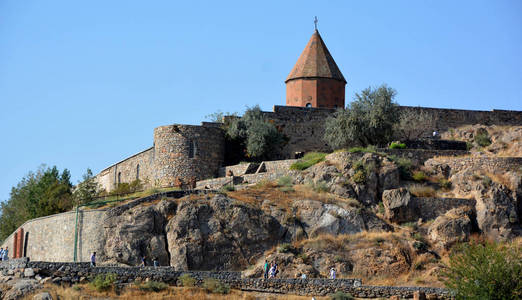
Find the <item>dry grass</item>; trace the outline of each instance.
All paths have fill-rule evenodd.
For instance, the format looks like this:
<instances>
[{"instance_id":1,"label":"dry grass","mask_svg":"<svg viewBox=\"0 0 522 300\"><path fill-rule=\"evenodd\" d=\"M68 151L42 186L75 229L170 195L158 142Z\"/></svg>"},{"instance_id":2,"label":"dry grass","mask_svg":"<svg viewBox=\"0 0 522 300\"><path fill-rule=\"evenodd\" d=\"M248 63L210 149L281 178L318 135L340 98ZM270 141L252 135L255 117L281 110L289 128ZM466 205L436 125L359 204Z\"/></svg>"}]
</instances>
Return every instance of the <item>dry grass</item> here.
<instances>
[{"instance_id":1,"label":"dry grass","mask_svg":"<svg viewBox=\"0 0 522 300\"><path fill-rule=\"evenodd\" d=\"M436 190L433 187L424 185L412 185L408 187L408 191L413 195L419 197L435 197L437 194Z\"/></svg>"},{"instance_id":2,"label":"dry grass","mask_svg":"<svg viewBox=\"0 0 522 300\"><path fill-rule=\"evenodd\" d=\"M276 206L284 210L290 209L294 201L303 199L320 201L321 202L331 204L336 204L342 207L358 207L359 205L357 201L353 199L345 199L329 193L314 191L312 187L305 185L294 185L293 189L285 190L278 189L278 184L274 182L264 182L243 190L233 191L225 193L231 198L260 208L264 200L269 199L272 205Z\"/></svg>"},{"instance_id":3,"label":"dry grass","mask_svg":"<svg viewBox=\"0 0 522 300\"><path fill-rule=\"evenodd\" d=\"M170 287L166 290L158 293L141 291L132 285L128 286L118 294L113 291L102 293L97 292L93 290L86 284L75 285L76 288L53 285L46 285L43 289L37 292L48 291L54 299L90 299L95 298L108 299L144 299L157 300L161 299L184 300L252 300L257 299L290 300L310 300L309 296L286 295L250 292L245 292L237 290L231 290L230 294L223 295L217 294L208 294L204 289L198 288ZM329 299L328 297L316 297L317 300L324 300ZM24 299L32 299L34 295L27 295Z\"/></svg>"}]
</instances>

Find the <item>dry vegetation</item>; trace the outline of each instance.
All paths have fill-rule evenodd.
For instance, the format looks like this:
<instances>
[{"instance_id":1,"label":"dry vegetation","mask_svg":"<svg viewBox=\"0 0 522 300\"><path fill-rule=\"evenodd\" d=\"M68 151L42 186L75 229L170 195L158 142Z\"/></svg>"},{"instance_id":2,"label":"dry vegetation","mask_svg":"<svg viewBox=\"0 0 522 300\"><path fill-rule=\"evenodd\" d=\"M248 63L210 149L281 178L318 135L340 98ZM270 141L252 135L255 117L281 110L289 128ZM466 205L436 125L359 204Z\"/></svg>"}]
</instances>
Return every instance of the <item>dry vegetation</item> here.
<instances>
[{"instance_id":1,"label":"dry vegetation","mask_svg":"<svg viewBox=\"0 0 522 300\"><path fill-rule=\"evenodd\" d=\"M142 299L146 298L152 300L166 299L173 300L253 300L257 299L276 300L309 300L310 296L285 295L250 292L245 292L237 290L231 290L229 294L224 295L207 293L204 289L195 287L190 288L182 287L170 287L163 291L157 293L142 291L137 288L133 285L130 285L117 292L113 290L106 292L97 292L86 284L82 284L68 287L53 285L47 285L37 293L44 291L49 292L54 299L78 299L78 300L98 298L99 299L121 299L125 300L138 299ZM314 297L318 300L324 300L329 299L329 297ZM25 299L33 299L33 295L28 295Z\"/></svg>"}]
</instances>

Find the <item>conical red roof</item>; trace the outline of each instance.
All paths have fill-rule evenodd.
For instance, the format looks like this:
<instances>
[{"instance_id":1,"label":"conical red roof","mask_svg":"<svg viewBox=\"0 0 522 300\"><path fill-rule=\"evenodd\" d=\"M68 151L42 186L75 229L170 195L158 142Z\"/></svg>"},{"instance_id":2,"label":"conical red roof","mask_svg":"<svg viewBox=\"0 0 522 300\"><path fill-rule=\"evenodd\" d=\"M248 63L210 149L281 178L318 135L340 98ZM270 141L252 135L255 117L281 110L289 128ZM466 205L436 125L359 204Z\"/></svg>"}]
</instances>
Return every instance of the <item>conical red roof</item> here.
<instances>
[{"instance_id":1,"label":"conical red roof","mask_svg":"<svg viewBox=\"0 0 522 300\"><path fill-rule=\"evenodd\" d=\"M309 41L292 70L285 81L285 83L291 80L301 78L329 78L339 80L346 83L345 79L327 48L318 31L316 30Z\"/></svg>"}]
</instances>

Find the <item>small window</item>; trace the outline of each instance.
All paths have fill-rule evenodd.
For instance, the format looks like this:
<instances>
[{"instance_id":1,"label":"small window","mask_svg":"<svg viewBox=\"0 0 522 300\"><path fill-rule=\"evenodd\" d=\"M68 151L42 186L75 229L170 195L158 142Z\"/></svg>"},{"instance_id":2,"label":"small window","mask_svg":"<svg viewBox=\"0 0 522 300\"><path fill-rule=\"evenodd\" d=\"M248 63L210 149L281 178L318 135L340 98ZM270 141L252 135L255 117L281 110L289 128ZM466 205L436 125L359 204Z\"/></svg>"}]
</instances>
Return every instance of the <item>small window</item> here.
<instances>
[{"instance_id":1,"label":"small window","mask_svg":"<svg viewBox=\"0 0 522 300\"><path fill-rule=\"evenodd\" d=\"M312 106L312 104L311 103L307 103L306 106L307 108L311 108Z\"/></svg>"},{"instance_id":2,"label":"small window","mask_svg":"<svg viewBox=\"0 0 522 300\"><path fill-rule=\"evenodd\" d=\"M140 170L140 165L138 164L136 168L136 180L139 180Z\"/></svg>"},{"instance_id":3,"label":"small window","mask_svg":"<svg viewBox=\"0 0 522 300\"><path fill-rule=\"evenodd\" d=\"M121 184L121 172L118 172L117 180L118 184Z\"/></svg>"},{"instance_id":4,"label":"small window","mask_svg":"<svg viewBox=\"0 0 522 300\"><path fill-rule=\"evenodd\" d=\"M190 158L194 158L197 153L197 145L195 141L191 140L188 141L189 150L188 157Z\"/></svg>"}]
</instances>

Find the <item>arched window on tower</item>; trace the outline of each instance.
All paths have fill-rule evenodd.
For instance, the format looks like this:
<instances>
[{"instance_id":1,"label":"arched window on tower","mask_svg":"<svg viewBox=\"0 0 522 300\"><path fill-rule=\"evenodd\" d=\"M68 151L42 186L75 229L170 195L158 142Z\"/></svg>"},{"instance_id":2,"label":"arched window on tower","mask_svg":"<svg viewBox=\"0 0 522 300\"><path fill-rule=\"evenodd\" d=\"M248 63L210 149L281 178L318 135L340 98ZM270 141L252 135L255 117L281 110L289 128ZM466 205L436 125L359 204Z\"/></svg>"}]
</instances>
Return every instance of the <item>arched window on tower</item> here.
<instances>
[{"instance_id":1,"label":"arched window on tower","mask_svg":"<svg viewBox=\"0 0 522 300\"><path fill-rule=\"evenodd\" d=\"M188 157L190 158L194 158L197 153L197 145L195 141L193 140L189 140L188 143L189 149Z\"/></svg>"},{"instance_id":2,"label":"arched window on tower","mask_svg":"<svg viewBox=\"0 0 522 300\"><path fill-rule=\"evenodd\" d=\"M141 165L137 164L136 171L136 180L139 180L140 170L140 166Z\"/></svg>"},{"instance_id":3,"label":"arched window on tower","mask_svg":"<svg viewBox=\"0 0 522 300\"><path fill-rule=\"evenodd\" d=\"M307 108L311 108L312 106L312 104L311 103L307 103L306 106Z\"/></svg>"}]
</instances>

